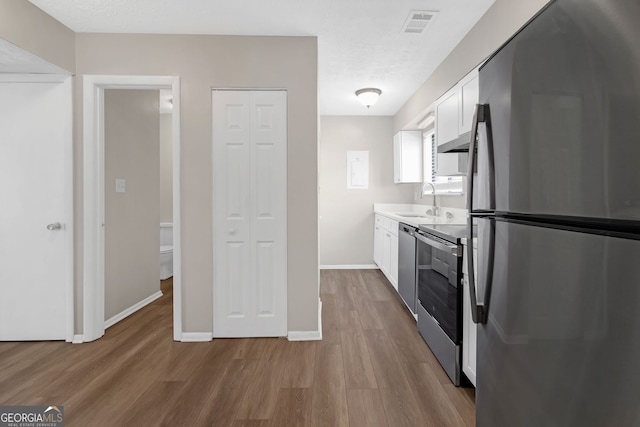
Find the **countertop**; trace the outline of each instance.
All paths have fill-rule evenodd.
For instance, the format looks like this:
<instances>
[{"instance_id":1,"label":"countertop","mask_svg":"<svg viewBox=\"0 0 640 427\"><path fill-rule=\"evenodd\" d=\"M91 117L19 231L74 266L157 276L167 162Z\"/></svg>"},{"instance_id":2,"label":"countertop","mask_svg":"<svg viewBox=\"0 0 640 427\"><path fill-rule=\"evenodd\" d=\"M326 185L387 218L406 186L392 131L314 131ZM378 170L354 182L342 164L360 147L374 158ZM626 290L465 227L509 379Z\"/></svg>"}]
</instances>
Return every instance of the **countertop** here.
<instances>
[{"instance_id":1,"label":"countertop","mask_svg":"<svg viewBox=\"0 0 640 427\"><path fill-rule=\"evenodd\" d=\"M467 209L460 209L444 207L438 207L439 211L437 217L426 213L432 211L433 207L428 205L406 204L387 204L377 203L373 205L374 213L381 215L402 223L416 227L422 224L434 225L435 224L460 225L466 225ZM447 213L452 214L448 219Z\"/></svg>"}]
</instances>

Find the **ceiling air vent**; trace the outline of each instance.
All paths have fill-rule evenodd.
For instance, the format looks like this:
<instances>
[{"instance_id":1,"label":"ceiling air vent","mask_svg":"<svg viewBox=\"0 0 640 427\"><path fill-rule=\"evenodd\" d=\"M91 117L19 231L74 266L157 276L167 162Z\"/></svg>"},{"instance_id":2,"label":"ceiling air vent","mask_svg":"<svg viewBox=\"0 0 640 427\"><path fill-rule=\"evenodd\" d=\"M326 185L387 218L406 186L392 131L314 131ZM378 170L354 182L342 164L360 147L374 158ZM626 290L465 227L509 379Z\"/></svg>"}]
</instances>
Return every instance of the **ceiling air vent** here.
<instances>
[{"instance_id":1,"label":"ceiling air vent","mask_svg":"<svg viewBox=\"0 0 640 427\"><path fill-rule=\"evenodd\" d=\"M404 24L402 32L412 34L423 34L430 24L435 18L437 12L433 11L411 11L407 19Z\"/></svg>"}]
</instances>

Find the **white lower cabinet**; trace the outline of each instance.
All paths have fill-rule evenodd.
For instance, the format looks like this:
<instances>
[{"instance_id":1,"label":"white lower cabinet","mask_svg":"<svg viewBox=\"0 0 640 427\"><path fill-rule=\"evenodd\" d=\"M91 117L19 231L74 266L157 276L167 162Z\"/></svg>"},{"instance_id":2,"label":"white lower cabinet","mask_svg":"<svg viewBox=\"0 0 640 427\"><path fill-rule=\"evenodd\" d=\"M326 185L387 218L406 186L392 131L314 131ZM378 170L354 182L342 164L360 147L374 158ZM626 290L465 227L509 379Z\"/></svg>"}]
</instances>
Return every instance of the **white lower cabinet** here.
<instances>
[{"instance_id":1,"label":"white lower cabinet","mask_svg":"<svg viewBox=\"0 0 640 427\"><path fill-rule=\"evenodd\" d=\"M389 279L397 292L398 288L398 255L399 251L398 230L398 223L394 221L396 226L395 234L390 233L390 271L389 273L390 277Z\"/></svg>"},{"instance_id":2,"label":"white lower cabinet","mask_svg":"<svg viewBox=\"0 0 640 427\"><path fill-rule=\"evenodd\" d=\"M398 283L398 222L389 218L375 214L374 239L374 261L385 275L392 285L397 291Z\"/></svg>"},{"instance_id":3,"label":"white lower cabinet","mask_svg":"<svg viewBox=\"0 0 640 427\"><path fill-rule=\"evenodd\" d=\"M391 252L391 244L390 235L387 229L383 230L382 240L381 263L380 267L384 274L388 277L390 274Z\"/></svg>"},{"instance_id":4,"label":"white lower cabinet","mask_svg":"<svg viewBox=\"0 0 640 427\"><path fill-rule=\"evenodd\" d=\"M382 223L381 217L376 215L376 221L374 227L374 261L376 265L380 266L382 263L382 254L383 250L382 246L383 236L383 231L381 221Z\"/></svg>"},{"instance_id":5,"label":"white lower cabinet","mask_svg":"<svg viewBox=\"0 0 640 427\"><path fill-rule=\"evenodd\" d=\"M471 307L469 291L469 283L467 263L467 256L468 246L465 245L463 265L464 279L463 308L463 330L462 363L462 369L474 386L476 385L476 369L477 347L477 326L473 321L471 317ZM473 248L474 260L474 266L477 262L477 249ZM473 271L477 271L476 267ZM477 281L476 286L477 289Z\"/></svg>"}]
</instances>

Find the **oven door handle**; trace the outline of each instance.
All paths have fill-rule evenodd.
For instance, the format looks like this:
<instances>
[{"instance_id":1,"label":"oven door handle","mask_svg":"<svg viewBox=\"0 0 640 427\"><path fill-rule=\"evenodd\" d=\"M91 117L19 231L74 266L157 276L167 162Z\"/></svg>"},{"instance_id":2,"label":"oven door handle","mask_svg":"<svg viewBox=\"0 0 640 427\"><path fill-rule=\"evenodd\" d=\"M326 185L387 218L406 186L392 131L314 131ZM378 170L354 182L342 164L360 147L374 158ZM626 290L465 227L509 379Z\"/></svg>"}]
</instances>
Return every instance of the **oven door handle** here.
<instances>
[{"instance_id":1,"label":"oven door handle","mask_svg":"<svg viewBox=\"0 0 640 427\"><path fill-rule=\"evenodd\" d=\"M458 257L462 256L461 252L458 245L446 244L432 238L426 236L420 232L416 232L415 237L420 241L426 244L435 248L449 253L454 256Z\"/></svg>"}]
</instances>

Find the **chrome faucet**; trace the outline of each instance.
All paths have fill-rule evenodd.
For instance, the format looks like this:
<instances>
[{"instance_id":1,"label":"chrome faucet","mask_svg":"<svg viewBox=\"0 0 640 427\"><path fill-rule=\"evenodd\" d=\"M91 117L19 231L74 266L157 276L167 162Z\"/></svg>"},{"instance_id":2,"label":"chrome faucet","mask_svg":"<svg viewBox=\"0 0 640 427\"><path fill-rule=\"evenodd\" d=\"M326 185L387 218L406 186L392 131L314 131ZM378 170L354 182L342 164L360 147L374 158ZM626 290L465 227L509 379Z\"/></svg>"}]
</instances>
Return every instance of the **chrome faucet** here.
<instances>
[{"instance_id":1,"label":"chrome faucet","mask_svg":"<svg viewBox=\"0 0 640 427\"><path fill-rule=\"evenodd\" d=\"M431 182L425 182L423 185L422 190L422 194L421 198L423 198L426 193L425 192L425 188L427 185L431 186L432 190L433 197L432 204L433 208L432 209L432 215L434 216L438 216L439 208L437 207L436 198L436 189L433 183Z\"/></svg>"}]
</instances>

